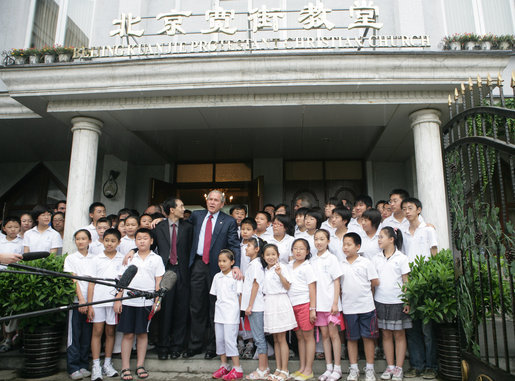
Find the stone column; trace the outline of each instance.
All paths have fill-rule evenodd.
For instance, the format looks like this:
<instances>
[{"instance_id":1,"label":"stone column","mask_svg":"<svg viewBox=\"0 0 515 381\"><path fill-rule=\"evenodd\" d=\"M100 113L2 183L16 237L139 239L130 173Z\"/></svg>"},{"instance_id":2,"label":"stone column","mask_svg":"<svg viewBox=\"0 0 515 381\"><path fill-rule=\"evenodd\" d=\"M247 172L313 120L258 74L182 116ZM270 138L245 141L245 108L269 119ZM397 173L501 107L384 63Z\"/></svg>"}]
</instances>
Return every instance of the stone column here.
<instances>
[{"instance_id":1,"label":"stone column","mask_svg":"<svg viewBox=\"0 0 515 381\"><path fill-rule=\"evenodd\" d=\"M444 178L444 170L441 143L440 126L441 122L440 117L440 111L433 109L423 109L414 112L409 116L414 138L416 173L418 193L419 198L422 203L423 209L422 213L426 222L433 224L437 231L439 249L444 248L449 248L448 210Z\"/></svg>"},{"instance_id":2,"label":"stone column","mask_svg":"<svg viewBox=\"0 0 515 381\"><path fill-rule=\"evenodd\" d=\"M76 249L73 240L73 235L75 231L89 224L90 222L88 210L89 206L93 201L97 160L98 143L103 122L89 117L74 117L72 120L72 127L73 137L69 171L67 194L67 206L64 235L63 253L71 253Z\"/></svg>"}]
</instances>

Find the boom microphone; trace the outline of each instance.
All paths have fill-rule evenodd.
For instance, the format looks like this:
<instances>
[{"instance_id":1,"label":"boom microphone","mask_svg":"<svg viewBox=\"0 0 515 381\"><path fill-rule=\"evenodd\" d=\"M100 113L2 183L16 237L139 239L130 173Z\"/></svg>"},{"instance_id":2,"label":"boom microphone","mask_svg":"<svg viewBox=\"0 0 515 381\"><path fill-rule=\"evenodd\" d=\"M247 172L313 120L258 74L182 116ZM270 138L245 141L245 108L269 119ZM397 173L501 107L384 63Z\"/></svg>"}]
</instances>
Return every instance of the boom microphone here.
<instances>
[{"instance_id":1,"label":"boom microphone","mask_svg":"<svg viewBox=\"0 0 515 381\"><path fill-rule=\"evenodd\" d=\"M121 289L127 288L135 276L138 271L138 267L134 265L131 265L127 267L127 268L121 276L118 282L117 283L117 288L120 292Z\"/></svg>"},{"instance_id":2,"label":"boom microphone","mask_svg":"<svg viewBox=\"0 0 515 381\"><path fill-rule=\"evenodd\" d=\"M159 295L154 308L151 311L148 318L149 322L151 320L161 303L162 297L164 294L172 289L177 281L177 274L170 270L166 271L161 280L160 285Z\"/></svg>"},{"instance_id":3,"label":"boom microphone","mask_svg":"<svg viewBox=\"0 0 515 381\"><path fill-rule=\"evenodd\" d=\"M40 259L48 257L50 254L49 252L45 251L33 251L35 252L31 252L23 253L22 256L24 261L28 261Z\"/></svg>"}]
</instances>

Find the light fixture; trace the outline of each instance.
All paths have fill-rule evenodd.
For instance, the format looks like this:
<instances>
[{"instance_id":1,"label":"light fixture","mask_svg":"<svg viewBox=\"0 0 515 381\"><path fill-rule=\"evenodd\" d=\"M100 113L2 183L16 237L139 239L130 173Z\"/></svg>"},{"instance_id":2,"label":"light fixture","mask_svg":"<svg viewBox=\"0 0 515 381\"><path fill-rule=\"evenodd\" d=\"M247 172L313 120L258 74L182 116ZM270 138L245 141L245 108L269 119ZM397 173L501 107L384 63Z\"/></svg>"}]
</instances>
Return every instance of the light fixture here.
<instances>
[{"instance_id":1,"label":"light fixture","mask_svg":"<svg viewBox=\"0 0 515 381\"><path fill-rule=\"evenodd\" d=\"M104 183L103 188L103 194L106 198L110 199L116 196L118 189L118 185L116 181L120 173L120 172L112 170L109 172L109 176L106 182Z\"/></svg>"}]
</instances>

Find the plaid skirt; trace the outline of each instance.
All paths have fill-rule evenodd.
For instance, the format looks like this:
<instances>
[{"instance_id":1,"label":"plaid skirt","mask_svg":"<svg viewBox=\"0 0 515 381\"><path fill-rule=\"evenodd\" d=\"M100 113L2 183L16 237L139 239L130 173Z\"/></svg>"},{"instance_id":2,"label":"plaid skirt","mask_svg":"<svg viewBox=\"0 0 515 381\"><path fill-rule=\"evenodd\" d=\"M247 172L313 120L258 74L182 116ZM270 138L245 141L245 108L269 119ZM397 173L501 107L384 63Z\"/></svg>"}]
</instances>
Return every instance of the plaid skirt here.
<instances>
[{"instance_id":1,"label":"plaid skirt","mask_svg":"<svg viewBox=\"0 0 515 381\"><path fill-rule=\"evenodd\" d=\"M378 325L379 329L394 330L401 330L405 329L412 328L412 321L409 315L403 312L404 305L403 303L395 304L385 304L375 301Z\"/></svg>"}]
</instances>

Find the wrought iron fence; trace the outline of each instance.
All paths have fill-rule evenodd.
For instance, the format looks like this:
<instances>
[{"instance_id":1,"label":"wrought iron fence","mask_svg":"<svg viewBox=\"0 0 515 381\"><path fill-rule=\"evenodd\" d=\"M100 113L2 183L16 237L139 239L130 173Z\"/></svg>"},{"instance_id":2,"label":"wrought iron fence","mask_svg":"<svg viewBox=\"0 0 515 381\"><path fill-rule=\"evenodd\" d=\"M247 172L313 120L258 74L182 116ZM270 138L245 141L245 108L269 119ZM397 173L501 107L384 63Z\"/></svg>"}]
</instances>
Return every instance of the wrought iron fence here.
<instances>
[{"instance_id":1,"label":"wrought iron fence","mask_svg":"<svg viewBox=\"0 0 515 381\"><path fill-rule=\"evenodd\" d=\"M450 120L442 129L448 198L449 202L456 273L459 319L463 334L462 349L483 362L509 374L514 370L509 358L515 357L515 325L513 314L515 309L514 288L515 260L513 223L515 219L515 182L513 158L515 151L515 107L514 98L505 98L503 80L499 75L495 82L488 76L485 84L479 76L474 82L469 78L468 85L462 84L449 99ZM515 97L515 76L510 83Z\"/></svg>"}]
</instances>

